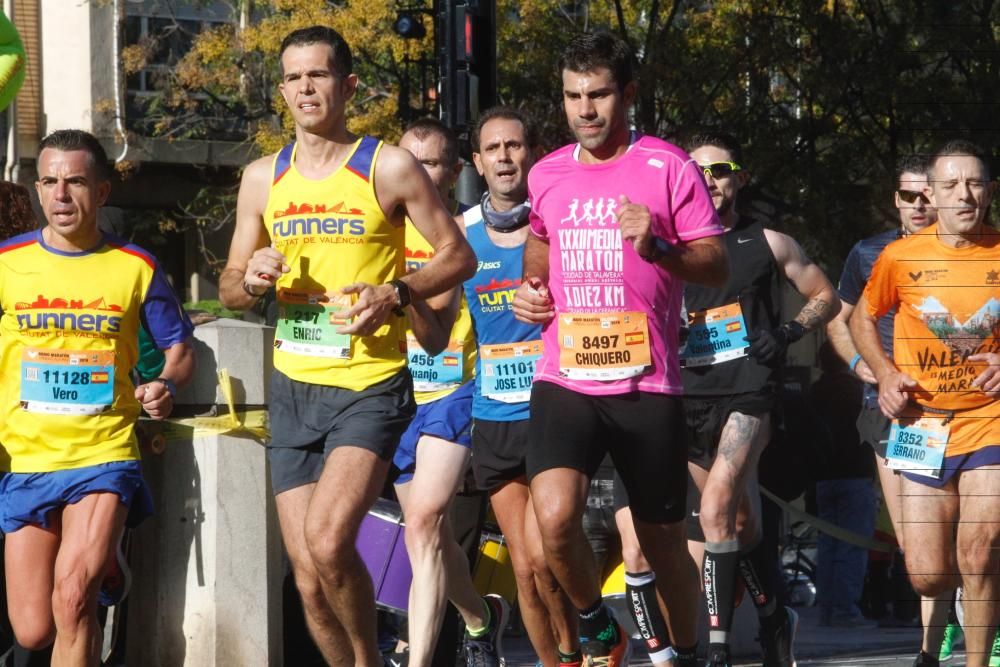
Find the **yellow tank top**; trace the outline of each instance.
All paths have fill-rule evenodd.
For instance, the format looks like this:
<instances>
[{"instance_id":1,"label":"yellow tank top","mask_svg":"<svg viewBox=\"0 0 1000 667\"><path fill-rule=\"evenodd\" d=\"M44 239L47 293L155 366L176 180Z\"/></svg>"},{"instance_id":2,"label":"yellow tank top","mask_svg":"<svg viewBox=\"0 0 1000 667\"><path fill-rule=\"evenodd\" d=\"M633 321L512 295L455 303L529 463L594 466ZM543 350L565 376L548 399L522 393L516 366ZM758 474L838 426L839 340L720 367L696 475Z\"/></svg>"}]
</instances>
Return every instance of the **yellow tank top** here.
<instances>
[{"instance_id":1,"label":"yellow tank top","mask_svg":"<svg viewBox=\"0 0 1000 667\"><path fill-rule=\"evenodd\" d=\"M404 227L391 224L381 209L374 190L374 167L382 142L367 136L360 138L345 163L332 174L316 181L303 177L295 168L295 143L287 145L274 157L273 180L263 220L273 246L284 255L291 271L277 280L278 316L275 335L274 367L296 381L360 391L392 376L405 366L405 319L393 316L371 336L360 337L335 333L345 322L340 313L350 306L354 297L341 294L341 288L357 281L379 286L402 275L404 266Z\"/></svg>"},{"instance_id":2,"label":"yellow tank top","mask_svg":"<svg viewBox=\"0 0 1000 667\"><path fill-rule=\"evenodd\" d=\"M415 397L418 406L446 397L464 383L474 378L477 354L477 349L470 313L463 294L446 350L435 357L426 354L419 346L411 330L407 327L408 364L414 381ZM405 239L406 269L408 273L418 270L433 256L433 248L407 217Z\"/></svg>"}]
</instances>

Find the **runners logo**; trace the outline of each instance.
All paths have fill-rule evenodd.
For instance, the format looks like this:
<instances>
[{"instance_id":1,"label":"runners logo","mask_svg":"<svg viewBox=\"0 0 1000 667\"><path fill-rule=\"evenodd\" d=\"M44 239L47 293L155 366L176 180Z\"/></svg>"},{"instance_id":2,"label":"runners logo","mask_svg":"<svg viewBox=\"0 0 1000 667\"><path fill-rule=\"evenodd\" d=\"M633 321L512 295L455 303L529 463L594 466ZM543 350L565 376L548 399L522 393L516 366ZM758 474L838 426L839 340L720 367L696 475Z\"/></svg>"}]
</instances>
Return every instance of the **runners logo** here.
<instances>
[{"instance_id":1,"label":"runners logo","mask_svg":"<svg viewBox=\"0 0 1000 667\"><path fill-rule=\"evenodd\" d=\"M405 252L406 273L410 273L419 269L431 259L434 255L434 251L412 250L406 247Z\"/></svg>"},{"instance_id":2,"label":"runners logo","mask_svg":"<svg viewBox=\"0 0 1000 667\"><path fill-rule=\"evenodd\" d=\"M364 211L351 207L346 208L343 202L330 206L323 204L295 204L291 201L284 211L275 211L273 215L274 221L271 226L271 238L278 239L296 236L359 236L365 234L365 220L356 216L364 216ZM362 240L354 240L353 243L362 243Z\"/></svg>"},{"instance_id":3,"label":"runners logo","mask_svg":"<svg viewBox=\"0 0 1000 667\"><path fill-rule=\"evenodd\" d=\"M83 299L61 298L49 299L40 294L33 303L19 302L15 304L16 318L19 330L35 330L44 329L102 333L119 333L121 326L123 309L121 305L107 303L103 296L85 303ZM90 312L71 312L73 311L92 311ZM113 315L105 313L118 313Z\"/></svg>"},{"instance_id":4,"label":"runners logo","mask_svg":"<svg viewBox=\"0 0 1000 667\"><path fill-rule=\"evenodd\" d=\"M498 282L494 277L489 283L475 286L480 309L484 312L494 312L510 308L515 294L521 283L521 279L505 279Z\"/></svg>"}]
</instances>

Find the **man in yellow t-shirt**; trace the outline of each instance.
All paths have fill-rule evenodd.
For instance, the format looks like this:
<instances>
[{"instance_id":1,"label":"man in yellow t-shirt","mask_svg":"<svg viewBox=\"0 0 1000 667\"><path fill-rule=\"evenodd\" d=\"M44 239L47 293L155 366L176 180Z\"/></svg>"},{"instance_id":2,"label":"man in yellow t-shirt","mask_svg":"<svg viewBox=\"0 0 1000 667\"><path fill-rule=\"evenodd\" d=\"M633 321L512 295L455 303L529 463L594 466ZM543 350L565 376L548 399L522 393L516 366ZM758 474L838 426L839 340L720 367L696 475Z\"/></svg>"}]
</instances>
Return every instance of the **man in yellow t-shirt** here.
<instances>
[{"instance_id":1,"label":"man in yellow t-shirt","mask_svg":"<svg viewBox=\"0 0 1000 667\"><path fill-rule=\"evenodd\" d=\"M406 366L404 309L454 287L475 271L474 256L424 171L410 153L370 137L356 137L346 129L346 108L358 85L349 46L339 33L323 25L293 31L281 42L281 94L295 122L295 141L277 153L252 162L244 172L237 203L236 225L227 265L220 278L220 295L227 308L247 309L272 286L277 290L278 315L269 408L272 438L268 448L271 475L282 531L311 634L328 663L380 667L372 584L355 546L360 523L382 489L395 446L414 413L411 378ZM408 216L434 249L434 257L418 272L404 276L404 218Z\"/></svg>"},{"instance_id":2,"label":"man in yellow t-shirt","mask_svg":"<svg viewBox=\"0 0 1000 667\"><path fill-rule=\"evenodd\" d=\"M0 458L0 528L4 533L9 616L19 644L34 651L54 642L52 664L97 665L101 655L96 611L102 580L116 556L124 525L135 525L152 512L151 499L142 477L134 425L142 409L157 420L171 413L176 386L188 382L194 369L194 353L190 341L193 328L155 259L141 248L98 230L96 215L110 193L111 181L106 154L95 136L76 130L57 130L40 143L36 188L48 226L13 237L0 245L0 437L3 447ZM129 375L138 358L138 331L144 326L167 358L158 378L134 387Z\"/></svg>"},{"instance_id":3,"label":"man in yellow t-shirt","mask_svg":"<svg viewBox=\"0 0 1000 667\"><path fill-rule=\"evenodd\" d=\"M905 523L907 569L916 592L929 597L963 585L968 666L986 666L1000 615L1000 521L1000 496L996 492L1000 461L1000 337L1000 234L985 222L996 185L980 149L967 141L952 141L937 152L930 163L927 193L940 218L936 224L888 245L880 255L851 320L851 332L858 350L878 381L879 407L893 422L887 445L887 464L902 472L902 516ZM877 331L877 319L896 307L893 360L884 352Z\"/></svg>"}]
</instances>

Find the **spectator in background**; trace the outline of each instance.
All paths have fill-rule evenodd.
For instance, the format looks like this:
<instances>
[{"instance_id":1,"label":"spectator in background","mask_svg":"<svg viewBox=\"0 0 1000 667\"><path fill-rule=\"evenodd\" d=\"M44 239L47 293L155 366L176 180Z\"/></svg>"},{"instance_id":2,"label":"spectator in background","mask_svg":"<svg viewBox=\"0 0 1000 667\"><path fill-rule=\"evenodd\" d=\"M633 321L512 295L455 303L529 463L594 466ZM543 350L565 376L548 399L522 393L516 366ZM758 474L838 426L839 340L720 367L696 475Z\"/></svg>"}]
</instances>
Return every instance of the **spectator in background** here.
<instances>
[{"instance_id":1,"label":"spectator in background","mask_svg":"<svg viewBox=\"0 0 1000 667\"><path fill-rule=\"evenodd\" d=\"M33 213L29 191L25 187L15 183L0 180L0 240L4 240L25 232L38 228L38 222Z\"/></svg>"},{"instance_id":2,"label":"spectator in background","mask_svg":"<svg viewBox=\"0 0 1000 667\"><path fill-rule=\"evenodd\" d=\"M873 483L875 472L873 451L861 441L855 424L861 404L862 383L850 370L846 362L838 356L830 343L826 341L819 350L819 359L823 375L809 390L810 403L825 427L821 432L827 439L824 465L818 467L816 491L818 511L821 518L864 538L871 538L874 529L876 496ZM817 589L821 612L821 625L840 627L858 627L867 624L858 605L864 585L868 549L838 539L825 533L820 533L818 548Z\"/></svg>"}]
</instances>

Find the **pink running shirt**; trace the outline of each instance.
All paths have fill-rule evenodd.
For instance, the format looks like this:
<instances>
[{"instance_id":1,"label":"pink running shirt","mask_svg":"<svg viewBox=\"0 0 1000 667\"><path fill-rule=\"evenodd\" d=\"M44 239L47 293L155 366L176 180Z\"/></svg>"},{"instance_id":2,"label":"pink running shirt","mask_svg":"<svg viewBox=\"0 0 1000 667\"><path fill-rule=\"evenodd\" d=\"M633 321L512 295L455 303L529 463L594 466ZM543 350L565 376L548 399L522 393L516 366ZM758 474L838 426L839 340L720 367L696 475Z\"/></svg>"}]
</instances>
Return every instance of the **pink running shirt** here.
<instances>
[{"instance_id":1,"label":"pink running shirt","mask_svg":"<svg viewBox=\"0 0 1000 667\"><path fill-rule=\"evenodd\" d=\"M623 244L615 213L621 194L650 208L653 234L675 244L724 233L698 166L682 149L655 137L641 136L623 156L602 164L583 164L574 157L576 144L564 146L537 163L529 173L530 226L533 233L549 244L549 288L557 316L543 328L544 352L534 379L548 381L587 395L610 395L641 391L664 394L682 394L678 360L678 339L683 282L656 264L644 261L634 250L630 241ZM647 336L635 326L645 314Z\"/></svg>"}]
</instances>

